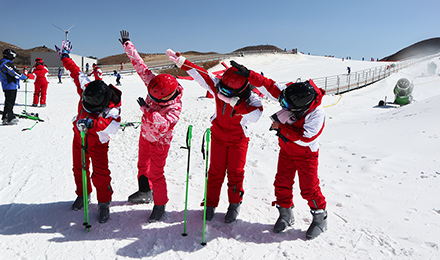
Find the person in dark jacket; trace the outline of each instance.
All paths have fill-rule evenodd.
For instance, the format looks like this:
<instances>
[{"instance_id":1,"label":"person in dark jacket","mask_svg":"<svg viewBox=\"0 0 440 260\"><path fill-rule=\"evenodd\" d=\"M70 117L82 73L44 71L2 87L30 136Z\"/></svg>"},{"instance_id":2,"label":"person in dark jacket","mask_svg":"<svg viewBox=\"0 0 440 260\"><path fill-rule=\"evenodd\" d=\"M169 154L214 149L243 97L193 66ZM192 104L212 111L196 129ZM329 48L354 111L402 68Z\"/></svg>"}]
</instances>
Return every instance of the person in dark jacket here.
<instances>
[{"instance_id":1,"label":"person in dark jacket","mask_svg":"<svg viewBox=\"0 0 440 260\"><path fill-rule=\"evenodd\" d=\"M7 124L13 125L18 123L18 120L15 116L13 109L15 102L17 94L17 89L19 89L19 81L28 79L24 74L20 74L19 72L13 63L13 61L17 54L14 50L10 49L3 50L3 59L0 60L0 79L5 96L4 109L2 117L2 121L4 125Z\"/></svg>"}]
</instances>

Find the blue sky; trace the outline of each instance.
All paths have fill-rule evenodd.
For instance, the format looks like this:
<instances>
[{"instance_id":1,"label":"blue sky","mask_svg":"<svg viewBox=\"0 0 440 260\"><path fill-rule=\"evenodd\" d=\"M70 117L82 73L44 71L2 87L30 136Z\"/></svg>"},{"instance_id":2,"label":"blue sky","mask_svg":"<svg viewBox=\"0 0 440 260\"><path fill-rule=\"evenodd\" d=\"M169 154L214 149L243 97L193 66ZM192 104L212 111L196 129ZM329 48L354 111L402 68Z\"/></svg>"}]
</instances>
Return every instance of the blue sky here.
<instances>
[{"instance_id":1,"label":"blue sky","mask_svg":"<svg viewBox=\"0 0 440 260\"><path fill-rule=\"evenodd\" d=\"M366 1L346 0L285 1L279 0L229 1L194 0L178 1L151 0L67 1L25 1L0 0L3 24L0 28L0 40L27 49L44 45L54 49L54 44L60 44L65 37L65 33L54 27L52 23L64 29L76 24L68 35L73 45L73 53L101 58L125 52L118 41L120 29L129 30L132 41L140 52L149 53L164 53L166 49L171 48L177 51L213 51L221 53L230 52L246 46L268 44L274 45L282 49L298 48L299 51L319 55L332 55L336 57L369 58L382 58L419 41L440 36L440 0L370 0Z\"/></svg>"}]
</instances>

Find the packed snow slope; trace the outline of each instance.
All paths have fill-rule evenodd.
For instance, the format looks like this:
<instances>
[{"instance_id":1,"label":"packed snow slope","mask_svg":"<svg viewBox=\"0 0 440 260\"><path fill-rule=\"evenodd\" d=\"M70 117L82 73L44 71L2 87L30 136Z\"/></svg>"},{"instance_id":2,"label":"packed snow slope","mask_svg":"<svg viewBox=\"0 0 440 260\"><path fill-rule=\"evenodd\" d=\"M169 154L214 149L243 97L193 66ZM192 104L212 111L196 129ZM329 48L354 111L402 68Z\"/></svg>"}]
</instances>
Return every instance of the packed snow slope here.
<instances>
[{"instance_id":1,"label":"packed snow slope","mask_svg":"<svg viewBox=\"0 0 440 260\"><path fill-rule=\"evenodd\" d=\"M96 193L92 192L92 202L90 207L91 231L87 233L82 225L84 212L69 210L76 196L71 167L71 144L73 136L71 119L75 114L79 98L72 81L66 77L61 85L53 78L49 86L46 108L26 107L29 112L38 112L44 120L29 131L21 131L33 125L34 121L22 119L17 126L0 126L1 169L0 174L0 259L3 259L271 259L440 259L440 253L440 140L439 136L440 122L440 75L427 75L427 60L402 70L375 84L338 96L325 96L323 100L326 114L326 126L321 138L319 174L323 193L328 201L329 229L315 240L306 241L305 232L312 221L306 202L301 198L297 182L294 187L296 224L278 235L271 231L279 213L270 203L275 200L273 184L279 149L274 132L269 131L270 121L269 116L280 108L276 101L263 100L264 112L259 122L251 126L251 134L246 166L244 200L238 221L226 225L223 220L228 204L226 190L222 191L220 204L214 218L206 227L206 246L202 246L202 208L200 204L204 195L205 164L200 151L204 131L210 126L209 119L214 111L214 100L202 98L206 92L193 81L180 80L184 89L182 114L174 132L174 137L165 168L170 201L167 205L167 215L163 221L149 224L147 220L153 205L130 205L126 198L137 190L137 157L139 128L128 127L111 138L109 155L114 193L110 219L106 224L98 224ZM352 72L376 66L380 63L300 55L266 54L236 58L237 62L280 82L343 74L350 65ZM122 121L139 121L142 114L135 99L146 94L146 88L138 75L123 75L122 84ZM414 82L414 103L403 107L377 107L378 102L386 96L389 101L393 99L393 86L402 76ZM183 238L187 155L184 148L188 125L193 125L187 225L188 236ZM15 111L20 113L25 107L25 84L19 91ZM109 83L116 81L108 75L104 80ZM31 100L32 92L28 92L27 103ZM33 84L28 84L26 89L33 90ZM431 61L440 65L438 57Z\"/></svg>"}]
</instances>

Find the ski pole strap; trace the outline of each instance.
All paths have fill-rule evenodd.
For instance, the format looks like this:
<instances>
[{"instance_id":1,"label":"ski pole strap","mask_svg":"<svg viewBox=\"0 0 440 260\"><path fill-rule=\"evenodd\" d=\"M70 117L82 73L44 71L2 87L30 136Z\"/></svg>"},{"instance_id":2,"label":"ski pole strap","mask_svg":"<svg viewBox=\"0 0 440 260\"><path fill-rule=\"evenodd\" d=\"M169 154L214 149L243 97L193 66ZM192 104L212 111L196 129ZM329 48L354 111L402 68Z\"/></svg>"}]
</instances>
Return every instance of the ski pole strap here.
<instances>
[{"instance_id":1,"label":"ski pole strap","mask_svg":"<svg viewBox=\"0 0 440 260\"><path fill-rule=\"evenodd\" d=\"M205 138L207 131L207 129L204 133L202 141L201 151L203 155L203 160L205 160L205 147L204 149L205 145Z\"/></svg>"},{"instance_id":2,"label":"ski pole strap","mask_svg":"<svg viewBox=\"0 0 440 260\"><path fill-rule=\"evenodd\" d=\"M207 148L206 155L209 149L209 146L208 148L210 141L210 128L208 128L205 132L203 136L201 151L203 155L203 159L205 160L205 137L206 135Z\"/></svg>"},{"instance_id":3,"label":"ski pole strap","mask_svg":"<svg viewBox=\"0 0 440 260\"><path fill-rule=\"evenodd\" d=\"M192 132L192 127L194 126L190 125L188 127L186 142L187 147L189 150L191 146Z\"/></svg>"}]
</instances>

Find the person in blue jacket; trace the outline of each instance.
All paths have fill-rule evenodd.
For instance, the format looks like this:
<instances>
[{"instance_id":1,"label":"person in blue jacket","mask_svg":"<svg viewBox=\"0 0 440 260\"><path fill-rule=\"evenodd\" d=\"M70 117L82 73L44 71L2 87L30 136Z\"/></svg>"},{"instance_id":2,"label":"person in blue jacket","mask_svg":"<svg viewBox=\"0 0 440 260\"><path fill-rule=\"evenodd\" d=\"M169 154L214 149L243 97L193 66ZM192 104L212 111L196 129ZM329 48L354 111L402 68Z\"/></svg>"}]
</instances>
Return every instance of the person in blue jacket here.
<instances>
[{"instance_id":1,"label":"person in blue jacket","mask_svg":"<svg viewBox=\"0 0 440 260\"><path fill-rule=\"evenodd\" d=\"M14 50L10 49L5 49L3 52L3 59L0 60L0 79L4 93L5 97L4 105L4 109L2 117L2 121L3 125L10 125L17 124L18 120L13 112L13 107L14 107L17 94L17 89L20 88L19 84L19 80L25 80L28 78L23 74L19 73L19 72L13 63L13 61L17 54Z\"/></svg>"},{"instance_id":2,"label":"person in blue jacket","mask_svg":"<svg viewBox=\"0 0 440 260\"><path fill-rule=\"evenodd\" d=\"M116 78L116 86L120 86L121 84L120 82L121 76L119 72L116 71L118 70L114 70L113 72L113 76L117 77Z\"/></svg>"}]
</instances>

